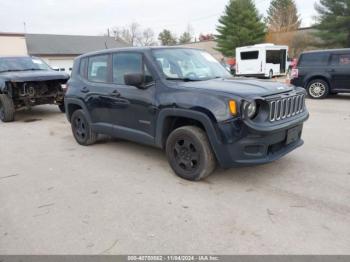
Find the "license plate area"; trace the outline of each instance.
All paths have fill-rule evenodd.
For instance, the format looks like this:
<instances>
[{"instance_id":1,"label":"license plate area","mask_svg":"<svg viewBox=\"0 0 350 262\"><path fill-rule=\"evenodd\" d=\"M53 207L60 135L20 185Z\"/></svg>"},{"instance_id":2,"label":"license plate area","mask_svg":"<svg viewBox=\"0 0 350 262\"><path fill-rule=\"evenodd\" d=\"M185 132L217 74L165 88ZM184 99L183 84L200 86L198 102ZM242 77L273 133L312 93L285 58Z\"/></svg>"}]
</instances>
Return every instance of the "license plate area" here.
<instances>
[{"instance_id":1,"label":"license plate area","mask_svg":"<svg viewBox=\"0 0 350 262\"><path fill-rule=\"evenodd\" d=\"M292 128L287 131L286 145L288 145L295 142L299 140L299 135L301 128L302 127L299 126Z\"/></svg>"}]
</instances>

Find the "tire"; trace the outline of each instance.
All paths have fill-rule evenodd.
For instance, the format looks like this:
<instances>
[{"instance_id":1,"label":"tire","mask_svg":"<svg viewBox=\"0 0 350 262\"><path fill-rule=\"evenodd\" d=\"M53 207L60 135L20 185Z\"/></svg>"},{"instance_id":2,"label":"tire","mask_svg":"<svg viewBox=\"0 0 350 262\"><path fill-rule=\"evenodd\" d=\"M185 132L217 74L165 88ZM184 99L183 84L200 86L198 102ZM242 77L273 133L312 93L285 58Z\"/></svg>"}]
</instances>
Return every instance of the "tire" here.
<instances>
[{"instance_id":1,"label":"tire","mask_svg":"<svg viewBox=\"0 0 350 262\"><path fill-rule=\"evenodd\" d=\"M271 79L273 78L273 70L271 70L270 69L268 78Z\"/></svg>"},{"instance_id":2,"label":"tire","mask_svg":"<svg viewBox=\"0 0 350 262\"><path fill-rule=\"evenodd\" d=\"M65 106L63 103L62 105L58 105L59 110L63 113L65 113Z\"/></svg>"},{"instance_id":3,"label":"tire","mask_svg":"<svg viewBox=\"0 0 350 262\"><path fill-rule=\"evenodd\" d=\"M308 96L314 99L322 99L326 98L329 94L329 86L327 82L321 79L315 79L308 83L307 88Z\"/></svg>"},{"instance_id":4,"label":"tire","mask_svg":"<svg viewBox=\"0 0 350 262\"><path fill-rule=\"evenodd\" d=\"M91 126L85 115L83 110L77 110L72 114L71 121L71 126L73 134L74 137L79 144L85 146L91 145L95 143L97 139L98 134L92 131Z\"/></svg>"},{"instance_id":5,"label":"tire","mask_svg":"<svg viewBox=\"0 0 350 262\"><path fill-rule=\"evenodd\" d=\"M166 153L169 163L173 170L178 176L187 180L198 181L210 175L215 170L216 164L216 160L207 136L203 130L195 126L184 126L173 131L169 136L166 143Z\"/></svg>"},{"instance_id":6,"label":"tire","mask_svg":"<svg viewBox=\"0 0 350 262\"><path fill-rule=\"evenodd\" d=\"M13 101L10 97L5 94L0 94L0 120L3 122L12 122L14 121L15 109Z\"/></svg>"}]
</instances>

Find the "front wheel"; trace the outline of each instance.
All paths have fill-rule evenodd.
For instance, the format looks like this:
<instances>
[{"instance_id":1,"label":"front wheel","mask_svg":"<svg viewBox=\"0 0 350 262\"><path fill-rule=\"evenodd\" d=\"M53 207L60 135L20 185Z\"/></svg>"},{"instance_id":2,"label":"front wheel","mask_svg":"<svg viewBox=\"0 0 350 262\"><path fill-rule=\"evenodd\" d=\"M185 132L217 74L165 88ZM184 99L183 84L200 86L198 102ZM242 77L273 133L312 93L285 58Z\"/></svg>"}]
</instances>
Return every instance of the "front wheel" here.
<instances>
[{"instance_id":1,"label":"front wheel","mask_svg":"<svg viewBox=\"0 0 350 262\"><path fill-rule=\"evenodd\" d=\"M87 146L95 143L97 139L97 133L94 132L91 128L91 126L85 115L83 110L77 110L72 114L71 121L71 126L73 134L77 142L81 145Z\"/></svg>"},{"instance_id":2,"label":"front wheel","mask_svg":"<svg viewBox=\"0 0 350 262\"><path fill-rule=\"evenodd\" d=\"M307 91L309 96L314 99L322 99L328 96L329 92L329 87L328 83L323 80L319 79L315 79L310 82L307 87Z\"/></svg>"},{"instance_id":3,"label":"front wheel","mask_svg":"<svg viewBox=\"0 0 350 262\"><path fill-rule=\"evenodd\" d=\"M13 101L8 95L4 94L0 94L0 120L3 122L10 122L14 121L15 109L15 107Z\"/></svg>"},{"instance_id":4,"label":"front wheel","mask_svg":"<svg viewBox=\"0 0 350 262\"><path fill-rule=\"evenodd\" d=\"M173 131L168 138L166 144L166 152L169 163L172 168L177 175L182 178L193 181L198 181L210 175L214 170L216 166L216 161L207 136L203 130L195 126L184 126Z\"/></svg>"}]
</instances>

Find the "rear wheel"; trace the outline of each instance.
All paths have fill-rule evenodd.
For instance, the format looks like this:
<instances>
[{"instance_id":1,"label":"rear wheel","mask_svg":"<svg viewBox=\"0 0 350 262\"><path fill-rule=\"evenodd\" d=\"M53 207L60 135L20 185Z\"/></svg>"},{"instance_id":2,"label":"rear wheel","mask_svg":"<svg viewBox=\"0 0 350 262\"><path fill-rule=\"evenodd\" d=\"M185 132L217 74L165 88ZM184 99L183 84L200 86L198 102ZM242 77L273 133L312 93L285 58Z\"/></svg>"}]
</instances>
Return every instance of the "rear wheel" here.
<instances>
[{"instance_id":1,"label":"rear wheel","mask_svg":"<svg viewBox=\"0 0 350 262\"><path fill-rule=\"evenodd\" d=\"M273 71L271 69L269 72L269 77L267 78L272 79L273 77Z\"/></svg>"},{"instance_id":2,"label":"rear wheel","mask_svg":"<svg viewBox=\"0 0 350 262\"><path fill-rule=\"evenodd\" d=\"M87 146L95 143L97 139L97 133L93 132L91 128L91 126L85 115L83 110L77 110L72 114L71 121L71 126L73 134L77 142L81 145Z\"/></svg>"},{"instance_id":3,"label":"rear wheel","mask_svg":"<svg viewBox=\"0 0 350 262\"><path fill-rule=\"evenodd\" d=\"M198 181L210 175L214 170L216 165L216 161L206 134L203 130L195 126L186 126L174 130L167 139L166 148L166 152L169 163L172 168L177 175L182 178L193 181Z\"/></svg>"},{"instance_id":4,"label":"rear wheel","mask_svg":"<svg viewBox=\"0 0 350 262\"><path fill-rule=\"evenodd\" d=\"M328 96L329 92L329 86L327 82L323 80L319 79L315 79L310 82L307 87L308 94L311 98L316 99L322 99Z\"/></svg>"},{"instance_id":5,"label":"rear wheel","mask_svg":"<svg viewBox=\"0 0 350 262\"><path fill-rule=\"evenodd\" d=\"M10 97L5 94L0 94L0 120L4 122L10 122L14 121L15 109L13 101Z\"/></svg>"}]
</instances>

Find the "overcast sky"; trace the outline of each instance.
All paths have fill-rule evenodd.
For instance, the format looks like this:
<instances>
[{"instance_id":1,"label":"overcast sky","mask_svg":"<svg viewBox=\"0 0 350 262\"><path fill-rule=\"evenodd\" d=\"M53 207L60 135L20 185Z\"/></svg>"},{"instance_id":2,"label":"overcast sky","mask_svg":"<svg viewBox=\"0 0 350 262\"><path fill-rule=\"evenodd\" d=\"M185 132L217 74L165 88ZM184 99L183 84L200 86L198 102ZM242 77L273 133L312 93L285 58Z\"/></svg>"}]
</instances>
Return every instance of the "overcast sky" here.
<instances>
[{"instance_id":1,"label":"overcast sky","mask_svg":"<svg viewBox=\"0 0 350 262\"><path fill-rule=\"evenodd\" d=\"M218 18L223 11L225 6L229 0L0 0L0 32L24 32L24 27L23 23L26 22L26 29L28 33L72 34L97 35L105 33L108 27L118 26L120 27L135 22L139 23L143 28L150 27L157 33L165 27L173 31L178 35L186 29L189 23L192 27L196 35L203 33L215 33ZM296 0L300 14L303 20L303 26L308 26L312 24L315 13L314 4L317 0ZM271 0L255 0L257 7L264 16Z\"/></svg>"}]
</instances>

